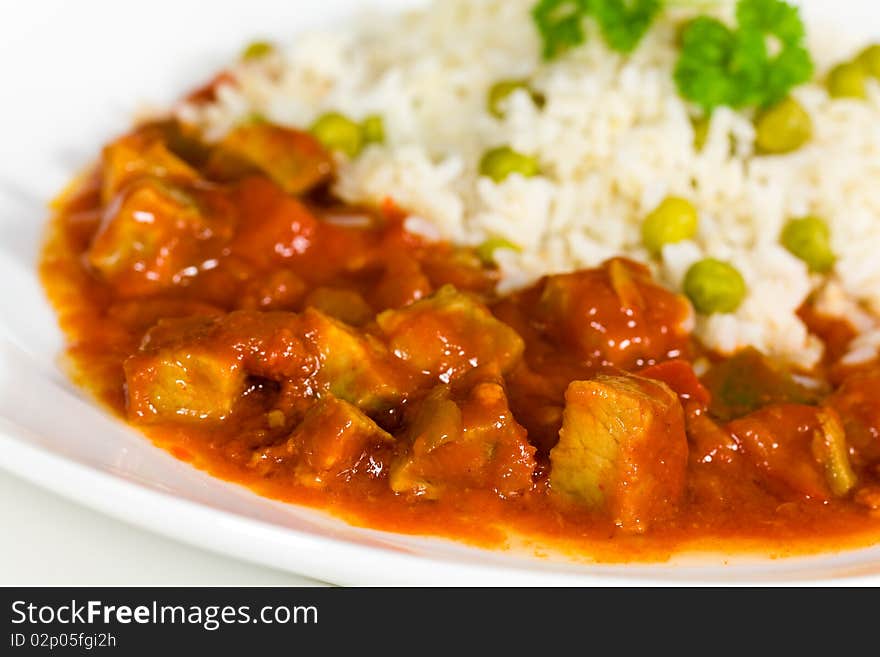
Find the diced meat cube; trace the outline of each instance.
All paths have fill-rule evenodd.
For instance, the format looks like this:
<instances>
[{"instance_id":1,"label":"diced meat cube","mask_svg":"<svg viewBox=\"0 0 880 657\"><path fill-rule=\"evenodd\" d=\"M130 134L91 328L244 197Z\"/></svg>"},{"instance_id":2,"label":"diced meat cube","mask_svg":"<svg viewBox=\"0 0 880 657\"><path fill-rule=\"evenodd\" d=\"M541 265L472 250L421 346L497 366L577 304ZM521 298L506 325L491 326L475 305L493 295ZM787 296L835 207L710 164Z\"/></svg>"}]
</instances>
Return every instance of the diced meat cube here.
<instances>
[{"instance_id":1,"label":"diced meat cube","mask_svg":"<svg viewBox=\"0 0 880 657\"><path fill-rule=\"evenodd\" d=\"M773 404L729 423L728 428L742 448L744 454L758 470L766 476L768 485L776 493L783 497L794 495L823 501L846 494L855 484L855 475L850 468L843 428L838 417L832 410L797 404Z\"/></svg>"},{"instance_id":2,"label":"diced meat cube","mask_svg":"<svg viewBox=\"0 0 880 657\"><path fill-rule=\"evenodd\" d=\"M342 288L326 287L322 286L314 289L307 295L304 301L304 305L319 310L325 314L340 320L352 326L362 326L371 320L375 314L370 306L359 293L353 290Z\"/></svg>"},{"instance_id":3,"label":"diced meat cube","mask_svg":"<svg viewBox=\"0 0 880 657\"><path fill-rule=\"evenodd\" d=\"M487 368L499 374L507 373L521 358L524 348L524 342L515 331L495 318L483 304L447 285L431 296L399 310L388 310L378 316L377 321L394 355L410 364L413 368L447 383L476 368Z\"/></svg>"},{"instance_id":4,"label":"diced meat cube","mask_svg":"<svg viewBox=\"0 0 880 657\"><path fill-rule=\"evenodd\" d=\"M234 225L234 216L230 207L219 193L204 190L188 192L169 186L155 178L145 178L131 184L107 207L103 221L93 239L87 254L89 264L125 296L149 294L183 282L197 272L209 249L227 241L231 236Z\"/></svg>"},{"instance_id":5,"label":"diced meat cube","mask_svg":"<svg viewBox=\"0 0 880 657\"><path fill-rule=\"evenodd\" d=\"M333 169L333 163L330 155L313 136L307 133L276 126L265 122L255 121L242 124L230 132L219 145L208 164L208 169L211 174L222 179L233 179L241 177L254 170L262 171L288 194L297 195L304 193L328 179Z\"/></svg>"},{"instance_id":6,"label":"diced meat cube","mask_svg":"<svg viewBox=\"0 0 880 657\"><path fill-rule=\"evenodd\" d=\"M195 182L199 177L197 171L169 150L157 131L153 130L141 130L122 137L105 148L103 154L102 187L101 191L102 201L107 203L129 183L140 178L151 177L163 179L170 183L187 184Z\"/></svg>"},{"instance_id":7,"label":"diced meat cube","mask_svg":"<svg viewBox=\"0 0 880 657\"><path fill-rule=\"evenodd\" d=\"M239 300L239 307L248 310L294 310L307 292L307 285L297 274L288 269L276 269L267 274L258 276L250 280L244 290Z\"/></svg>"},{"instance_id":8,"label":"diced meat cube","mask_svg":"<svg viewBox=\"0 0 880 657\"><path fill-rule=\"evenodd\" d=\"M378 309L387 309L400 308L428 296L433 289L431 284L417 260L405 255L396 255L386 263L382 277L374 289L370 300Z\"/></svg>"},{"instance_id":9,"label":"diced meat cube","mask_svg":"<svg viewBox=\"0 0 880 657\"><path fill-rule=\"evenodd\" d=\"M245 388L247 376L234 354L217 352L187 345L182 348L164 348L151 353L142 353L130 357L124 362L129 417L133 420L145 423L177 421L219 421L229 416Z\"/></svg>"},{"instance_id":10,"label":"diced meat cube","mask_svg":"<svg viewBox=\"0 0 880 657\"><path fill-rule=\"evenodd\" d=\"M520 495L533 487L532 478L535 467L534 448L528 443L525 430L512 417L503 388L497 383L485 382L476 385L463 402L457 403L450 398L447 386L439 386L424 400L407 432L409 442L406 450L392 466L390 477L392 489L399 493L434 499L470 490L490 491L502 497Z\"/></svg>"},{"instance_id":11,"label":"diced meat cube","mask_svg":"<svg viewBox=\"0 0 880 657\"><path fill-rule=\"evenodd\" d=\"M675 393L661 382L632 375L611 375L600 375L595 380L571 382L565 394L566 402L558 444L550 451L550 482L552 489L591 509L604 512L623 530L644 533L655 520L671 515L684 490L688 451L682 407Z\"/></svg>"},{"instance_id":12,"label":"diced meat cube","mask_svg":"<svg viewBox=\"0 0 880 657\"><path fill-rule=\"evenodd\" d=\"M264 476L292 470L298 482L312 486L323 486L335 480L345 480L363 469L368 469L376 466L369 463L374 447L393 442L393 438L368 417L352 404L328 395L317 401L309 410L303 420L284 443L256 451L251 462Z\"/></svg>"},{"instance_id":13,"label":"diced meat cube","mask_svg":"<svg viewBox=\"0 0 880 657\"><path fill-rule=\"evenodd\" d=\"M547 333L560 343L573 349L577 358L595 365L609 365L626 369L646 366L681 355L686 352L693 321L692 309L686 299L670 292L652 281L649 271L642 265L622 259L612 259L599 268L552 276L545 280L538 311L546 326Z\"/></svg>"},{"instance_id":14,"label":"diced meat cube","mask_svg":"<svg viewBox=\"0 0 880 657\"><path fill-rule=\"evenodd\" d=\"M320 387L368 412L385 410L402 400L415 385L412 374L395 359L391 355L383 344L369 334L361 333L311 307L302 314L306 337L316 351L319 367L315 375L316 382Z\"/></svg>"},{"instance_id":15,"label":"diced meat cube","mask_svg":"<svg viewBox=\"0 0 880 657\"><path fill-rule=\"evenodd\" d=\"M235 201L241 215L237 231L230 245L232 252L258 266L273 267L284 263L289 259L301 256L313 248L319 221L301 201L287 195L275 184L267 179L252 177L244 180L235 188Z\"/></svg>"}]
</instances>

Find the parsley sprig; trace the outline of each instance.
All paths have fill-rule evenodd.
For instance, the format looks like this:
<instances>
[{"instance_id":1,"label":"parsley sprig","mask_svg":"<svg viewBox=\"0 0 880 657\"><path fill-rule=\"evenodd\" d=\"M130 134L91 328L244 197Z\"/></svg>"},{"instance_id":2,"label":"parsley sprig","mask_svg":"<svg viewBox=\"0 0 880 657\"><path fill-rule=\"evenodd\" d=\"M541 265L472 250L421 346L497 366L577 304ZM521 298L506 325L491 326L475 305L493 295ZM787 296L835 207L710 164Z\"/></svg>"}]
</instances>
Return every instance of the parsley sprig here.
<instances>
[{"instance_id":1,"label":"parsley sprig","mask_svg":"<svg viewBox=\"0 0 880 657\"><path fill-rule=\"evenodd\" d=\"M681 32L681 51L674 74L679 93L708 112L722 104L735 108L771 106L784 98L793 87L809 80L813 72L813 63L805 44L805 29L797 8L784 0L739 0L736 9L737 26L730 27L714 17L700 16L690 21ZM550 61L586 41L585 25L589 19L595 20L608 47L625 54L632 52L665 6L689 4L684 0L538 0L531 13L543 41L543 57ZM698 5L697 0L689 0L690 5Z\"/></svg>"},{"instance_id":2,"label":"parsley sprig","mask_svg":"<svg viewBox=\"0 0 880 657\"><path fill-rule=\"evenodd\" d=\"M723 105L735 108L771 106L785 98L792 88L809 80L813 72L813 63L805 44L805 29L797 8L782 0L739 0L736 11L737 29L732 29L716 19L704 16L693 20L682 32L682 49L674 74L680 95L709 111Z\"/></svg>"},{"instance_id":3,"label":"parsley sprig","mask_svg":"<svg viewBox=\"0 0 880 657\"><path fill-rule=\"evenodd\" d=\"M540 0L532 9L532 16L543 39L543 57L548 60L553 59L570 49L579 45L586 40L584 25L588 18L594 18L607 44L617 52L628 53L633 51L663 7L663 0Z\"/></svg>"}]
</instances>

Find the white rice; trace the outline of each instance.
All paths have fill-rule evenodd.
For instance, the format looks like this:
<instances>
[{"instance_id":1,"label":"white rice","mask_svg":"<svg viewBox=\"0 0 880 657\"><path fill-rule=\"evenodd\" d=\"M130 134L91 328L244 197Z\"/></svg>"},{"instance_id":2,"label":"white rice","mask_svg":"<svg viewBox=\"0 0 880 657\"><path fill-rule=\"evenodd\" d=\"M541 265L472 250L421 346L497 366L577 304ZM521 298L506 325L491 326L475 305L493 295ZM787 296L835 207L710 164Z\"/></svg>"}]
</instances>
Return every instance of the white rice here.
<instances>
[{"instance_id":1,"label":"white rice","mask_svg":"<svg viewBox=\"0 0 880 657\"><path fill-rule=\"evenodd\" d=\"M232 70L237 83L222 86L216 102L207 106L182 105L178 116L201 127L215 140L248 114L258 111L274 122L303 127L331 109L359 119L374 113L384 116L386 144L370 147L353 161L341 160L336 191L348 201L378 203L389 196L413 214L411 229L466 244L478 244L489 237L504 237L522 248L496 254L503 274L502 291L524 286L545 274L592 266L619 254L650 262L640 243L640 225L645 215L670 193L693 200L701 216L697 239L665 247L660 263L651 263L661 280L678 291L688 265L708 255L733 262L749 285L749 296L736 313L698 318L695 334L708 346L728 354L748 344L807 369L822 357L822 343L808 332L794 311L817 290L824 310L850 319L863 335L848 359L873 358L880 344L877 320L880 309L880 85L871 81L867 101L831 100L820 82L799 87L794 94L813 117L815 135L809 145L788 156L760 157L753 152L754 131L750 116L725 109L715 111L704 150L695 152L688 107L678 96L671 73L678 53L674 43L679 13L657 22L634 55L624 58L608 50L595 34L586 45L550 64L541 61L538 36L528 13L535 0L441 0L425 11L399 16L366 16L339 30L300 37L288 52L254 63L239 63ZM780 231L787 219L814 213L828 220L838 261L832 276L811 276L804 265L777 244ZM499 185L477 174L477 163L486 149L503 144L539 157L543 175L527 180L515 174ZM495 81L528 77L547 100L539 110L522 90L511 96L502 121L487 112L486 92ZM819 77L832 64L855 53L864 44L841 41L814 25L810 39Z\"/></svg>"}]
</instances>

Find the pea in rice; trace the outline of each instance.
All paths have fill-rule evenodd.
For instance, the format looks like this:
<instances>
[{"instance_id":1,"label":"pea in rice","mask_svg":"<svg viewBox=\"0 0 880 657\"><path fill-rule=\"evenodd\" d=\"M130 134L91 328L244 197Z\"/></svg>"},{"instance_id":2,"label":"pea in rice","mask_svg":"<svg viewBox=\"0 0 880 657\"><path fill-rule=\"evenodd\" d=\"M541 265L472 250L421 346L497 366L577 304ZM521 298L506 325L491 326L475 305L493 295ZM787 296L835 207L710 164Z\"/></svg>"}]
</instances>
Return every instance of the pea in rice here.
<instances>
[{"instance_id":1,"label":"pea in rice","mask_svg":"<svg viewBox=\"0 0 880 657\"><path fill-rule=\"evenodd\" d=\"M880 82L868 79L864 99L834 98L822 78L838 62L857 53L864 44L838 40L814 25L809 42L817 67L816 81L796 88L792 94L812 119L812 136L803 146L783 156L757 154L754 116L720 107L697 136L688 104L678 95L671 73L678 55L677 28L689 15L686 10L668 10L631 56L620 56L595 38L560 59L545 63L530 12L533 0L446 0L405 16L365 16L349 28L301 36L289 50L242 61L230 71L234 82L220 86L213 104L180 106L178 117L202 127L209 139L218 139L241 119L259 112L272 122L302 127L333 111L357 121L381 115L384 141L367 145L356 157L341 156L336 192L350 203L380 203L389 196L412 214L407 227L430 236L478 246L492 240L503 246L492 253L502 272L501 292L522 287L543 275L592 266L620 254L649 263L666 286L681 292L688 268L709 257L733 264L746 284L746 296L734 313L697 314L695 334L706 346L727 354L749 345L807 370L822 358L822 343L810 333L795 312L813 294L821 311L848 319L860 333L847 357L852 362L874 358L880 345L880 257L880 184L880 107ZM663 246L658 256L643 246L642 222L665 198L684 198L698 210L698 228L693 238ZM780 244L780 235L791 218L820 216L827 225L835 262L828 273L811 273L807 265ZM505 146L536 159L537 175L511 175L499 182L480 174L480 162L488 150ZM520 81L500 101L486 102L491 89L501 81ZM716 11L730 15L729 2Z\"/></svg>"}]
</instances>

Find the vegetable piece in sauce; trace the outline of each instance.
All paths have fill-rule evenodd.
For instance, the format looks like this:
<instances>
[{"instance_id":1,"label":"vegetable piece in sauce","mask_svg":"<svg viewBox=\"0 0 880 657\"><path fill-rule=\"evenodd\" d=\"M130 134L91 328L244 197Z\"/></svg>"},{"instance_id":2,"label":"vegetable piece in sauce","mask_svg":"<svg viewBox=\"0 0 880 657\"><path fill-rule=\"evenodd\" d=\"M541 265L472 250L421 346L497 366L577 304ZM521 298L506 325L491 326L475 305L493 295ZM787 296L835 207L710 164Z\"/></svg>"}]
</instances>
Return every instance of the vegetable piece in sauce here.
<instances>
[{"instance_id":1,"label":"vegetable piece in sauce","mask_svg":"<svg viewBox=\"0 0 880 657\"><path fill-rule=\"evenodd\" d=\"M753 348L747 348L713 366L703 378L704 383L711 393L713 399L709 409L713 415L725 421L748 414L766 405L778 403L789 403L808 404L818 401L820 391L811 390L797 383L785 369Z\"/></svg>"},{"instance_id":2,"label":"vegetable piece in sauce","mask_svg":"<svg viewBox=\"0 0 880 657\"><path fill-rule=\"evenodd\" d=\"M528 443L525 430L516 422L509 408L503 386L493 382L483 382L475 385L460 404L450 400L447 386L438 386L422 403L406 434L410 442L406 451L390 468L390 485L395 492L430 499L437 499L471 489L490 490L503 497L520 494L532 488L535 448Z\"/></svg>"},{"instance_id":3,"label":"vegetable piece in sauce","mask_svg":"<svg viewBox=\"0 0 880 657\"><path fill-rule=\"evenodd\" d=\"M639 376L663 382L678 395L683 403L694 402L698 408L704 408L708 406L711 399L710 393L700 381L689 362L682 360L671 360L643 369L638 374Z\"/></svg>"},{"instance_id":4,"label":"vegetable piece in sauce","mask_svg":"<svg viewBox=\"0 0 880 657\"><path fill-rule=\"evenodd\" d=\"M310 129L311 134L316 138L329 150L343 153L351 158L356 157L363 149L365 138L363 127L347 117L337 112L332 112L323 115L317 119Z\"/></svg>"},{"instance_id":5,"label":"vegetable piece in sauce","mask_svg":"<svg viewBox=\"0 0 880 657\"><path fill-rule=\"evenodd\" d=\"M880 368L873 368L862 371L857 371L846 377L841 385L828 399L826 403L838 413L842 420L847 439L854 451L855 458L861 463L870 464L880 462L880 387Z\"/></svg>"},{"instance_id":6,"label":"vegetable piece in sauce","mask_svg":"<svg viewBox=\"0 0 880 657\"><path fill-rule=\"evenodd\" d=\"M518 152L507 146L502 146L486 151L479 164L479 174L491 178L495 183L500 183L507 179L510 175L517 174L527 178L539 175L540 169L538 161L533 157Z\"/></svg>"},{"instance_id":7,"label":"vegetable piece in sauce","mask_svg":"<svg viewBox=\"0 0 880 657\"><path fill-rule=\"evenodd\" d=\"M573 381L566 392L566 402L559 442L550 452L550 484L554 490L591 509L608 514L618 526L629 532L644 532L657 520L667 516L674 510L684 491L688 450L682 407L675 393L662 382L622 373L615 376L600 375L593 381Z\"/></svg>"},{"instance_id":8,"label":"vegetable piece in sauce","mask_svg":"<svg viewBox=\"0 0 880 657\"><path fill-rule=\"evenodd\" d=\"M139 178L152 177L179 184L189 184L198 180L200 174L186 162L170 151L166 145L154 131L145 128L125 136L105 147L102 156L102 179L101 198L104 203L109 203L115 195L129 183Z\"/></svg>"},{"instance_id":9,"label":"vegetable piece in sauce","mask_svg":"<svg viewBox=\"0 0 880 657\"><path fill-rule=\"evenodd\" d=\"M833 268L836 258L831 248L830 241L830 231L827 224L820 218L811 216L789 221L784 228L780 237L780 242L788 251L807 264L812 273L826 273Z\"/></svg>"},{"instance_id":10,"label":"vegetable piece in sauce","mask_svg":"<svg viewBox=\"0 0 880 657\"><path fill-rule=\"evenodd\" d=\"M328 394L316 401L306 413L302 421L283 443L255 451L250 464L264 475L283 474L290 469L298 482L311 487L320 487L339 479L346 480L369 468L370 454L374 452L376 447L393 442L393 438L355 406Z\"/></svg>"},{"instance_id":11,"label":"vegetable piece in sauce","mask_svg":"<svg viewBox=\"0 0 880 657\"><path fill-rule=\"evenodd\" d=\"M126 382L128 415L131 420L146 423L181 421L220 421L230 414L246 386L246 374L233 350L220 351L207 344L200 345L191 338L209 329L214 323L209 319L195 319L163 320L157 327L159 331L179 332L188 339L163 345L150 345L140 353L129 357L124 364Z\"/></svg>"},{"instance_id":12,"label":"vegetable piece in sauce","mask_svg":"<svg viewBox=\"0 0 880 657\"><path fill-rule=\"evenodd\" d=\"M747 295L747 288L744 280L738 270L728 263L712 258L708 258L697 262L688 269L683 284L684 291L698 312L708 315L716 313L731 313L737 310Z\"/></svg>"},{"instance_id":13,"label":"vegetable piece in sauce","mask_svg":"<svg viewBox=\"0 0 880 657\"><path fill-rule=\"evenodd\" d=\"M642 241L646 248L654 255L660 254L664 245L691 239L696 235L698 227L698 217L696 208L686 199L671 196L666 198L647 216L642 225Z\"/></svg>"},{"instance_id":14,"label":"vegetable piece in sauce","mask_svg":"<svg viewBox=\"0 0 880 657\"><path fill-rule=\"evenodd\" d=\"M320 369L314 374L317 387L328 391L338 398L352 403L366 412L376 412L389 408L403 399L412 387L411 376L376 338L359 332L313 308L307 308L302 315L305 335L316 350Z\"/></svg>"},{"instance_id":15,"label":"vegetable piece in sauce","mask_svg":"<svg viewBox=\"0 0 880 657\"><path fill-rule=\"evenodd\" d=\"M106 209L102 223L93 238L87 254L88 263L124 297L153 293L185 281L190 271L197 272L202 261L207 258L211 245L216 247L228 241L232 234L234 223L234 210L221 192L214 190L182 190L155 178L144 178L128 185Z\"/></svg>"},{"instance_id":16,"label":"vegetable piece in sauce","mask_svg":"<svg viewBox=\"0 0 880 657\"><path fill-rule=\"evenodd\" d=\"M333 170L333 164L329 154L316 139L307 133L262 122L247 122L235 127L219 144L207 166L210 174L223 180L235 180L255 170L263 172L287 193L293 195L302 194L328 180Z\"/></svg>"},{"instance_id":17,"label":"vegetable piece in sauce","mask_svg":"<svg viewBox=\"0 0 880 657\"><path fill-rule=\"evenodd\" d=\"M863 66L856 62L846 62L836 66L829 72L826 84L830 95L834 98L843 98L864 99L867 95L866 85L867 73Z\"/></svg>"},{"instance_id":18,"label":"vegetable piece in sauce","mask_svg":"<svg viewBox=\"0 0 880 657\"><path fill-rule=\"evenodd\" d=\"M557 341L573 350L573 356L596 365L611 365L623 368L640 367L678 356L687 348L692 312L686 300L654 283L646 266L622 259L612 259L599 268L552 276L545 279L537 313L546 332Z\"/></svg>"},{"instance_id":19,"label":"vegetable piece in sauce","mask_svg":"<svg viewBox=\"0 0 880 657\"><path fill-rule=\"evenodd\" d=\"M431 296L402 309L385 311L377 317L377 322L393 353L416 370L447 383L478 366L501 374L508 372L520 358L524 349L523 341L513 329L494 318L486 307L467 294L459 292L447 284Z\"/></svg>"},{"instance_id":20,"label":"vegetable piece in sauce","mask_svg":"<svg viewBox=\"0 0 880 657\"><path fill-rule=\"evenodd\" d=\"M854 488L857 482L857 477L850 464L849 455L849 449L840 417L830 408L822 408L817 411L820 427L814 433L812 448L814 455L824 467L826 483L834 496L841 497L845 495Z\"/></svg>"},{"instance_id":21,"label":"vegetable piece in sauce","mask_svg":"<svg viewBox=\"0 0 880 657\"><path fill-rule=\"evenodd\" d=\"M793 494L811 499L826 500L849 491L855 484L855 477L848 463L847 448L839 422L829 411L796 404L779 404L767 406L729 424L728 428L742 446L746 457L768 477L768 481L780 496L786 498Z\"/></svg>"},{"instance_id":22,"label":"vegetable piece in sauce","mask_svg":"<svg viewBox=\"0 0 880 657\"><path fill-rule=\"evenodd\" d=\"M777 104L766 109L759 113L755 120L756 140L755 145L758 153L771 155L784 154L798 150L812 138L813 130L812 119L800 103L789 96Z\"/></svg>"}]
</instances>

